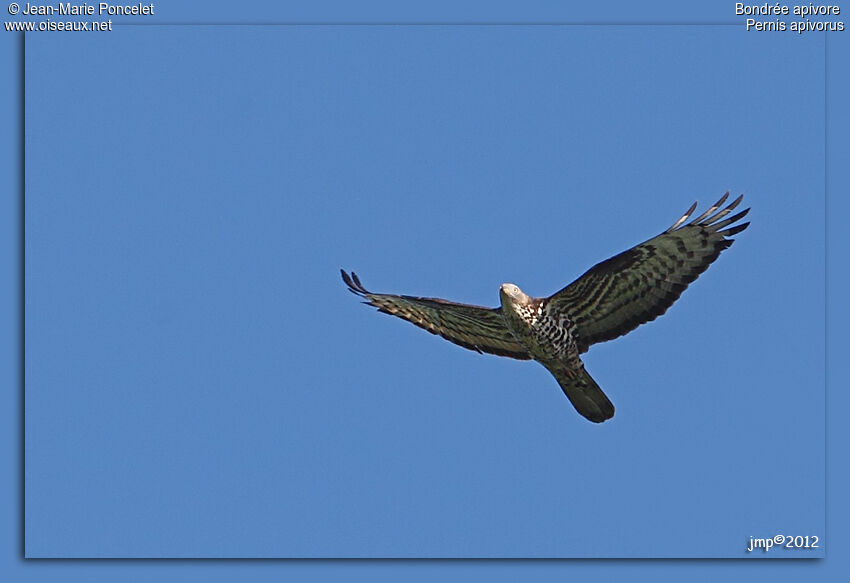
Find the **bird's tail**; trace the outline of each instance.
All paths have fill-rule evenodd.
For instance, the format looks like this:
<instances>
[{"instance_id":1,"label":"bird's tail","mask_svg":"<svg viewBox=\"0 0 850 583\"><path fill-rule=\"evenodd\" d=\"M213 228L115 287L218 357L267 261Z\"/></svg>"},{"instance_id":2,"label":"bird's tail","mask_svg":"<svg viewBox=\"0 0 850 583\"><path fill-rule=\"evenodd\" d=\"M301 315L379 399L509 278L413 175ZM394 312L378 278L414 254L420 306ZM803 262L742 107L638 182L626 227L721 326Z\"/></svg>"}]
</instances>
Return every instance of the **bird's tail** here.
<instances>
[{"instance_id":1,"label":"bird's tail","mask_svg":"<svg viewBox=\"0 0 850 583\"><path fill-rule=\"evenodd\" d=\"M592 377L588 374L582 364L578 370L573 367L559 363L554 365L544 364L557 380L563 391L578 412L587 419L595 423L600 423L613 417L615 410L613 405Z\"/></svg>"}]
</instances>

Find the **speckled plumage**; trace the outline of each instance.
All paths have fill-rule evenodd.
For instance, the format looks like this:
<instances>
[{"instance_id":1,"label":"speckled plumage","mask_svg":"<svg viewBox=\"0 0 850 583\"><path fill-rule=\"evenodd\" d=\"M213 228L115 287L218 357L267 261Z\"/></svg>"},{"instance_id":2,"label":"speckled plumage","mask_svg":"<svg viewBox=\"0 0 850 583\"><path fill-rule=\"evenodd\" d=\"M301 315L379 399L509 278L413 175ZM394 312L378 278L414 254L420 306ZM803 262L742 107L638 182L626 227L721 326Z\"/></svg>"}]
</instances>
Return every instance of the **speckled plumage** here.
<instances>
[{"instance_id":1,"label":"speckled plumage","mask_svg":"<svg viewBox=\"0 0 850 583\"><path fill-rule=\"evenodd\" d=\"M614 407L585 369L580 357L592 344L616 338L664 313L681 294L733 241L730 237L744 230L750 223L734 224L748 213L749 209L724 219L742 200L742 195L720 211L728 196L727 192L718 202L690 223L684 224L696 208L696 203L666 232L596 265L568 286L546 298L529 297L514 284L504 283L500 289L501 307L487 308L433 298L371 293L364 288L356 275L342 271L343 279L351 291L382 312L400 317L465 348L523 360L535 359L551 372L577 411L592 422L601 422L614 416Z\"/></svg>"}]
</instances>

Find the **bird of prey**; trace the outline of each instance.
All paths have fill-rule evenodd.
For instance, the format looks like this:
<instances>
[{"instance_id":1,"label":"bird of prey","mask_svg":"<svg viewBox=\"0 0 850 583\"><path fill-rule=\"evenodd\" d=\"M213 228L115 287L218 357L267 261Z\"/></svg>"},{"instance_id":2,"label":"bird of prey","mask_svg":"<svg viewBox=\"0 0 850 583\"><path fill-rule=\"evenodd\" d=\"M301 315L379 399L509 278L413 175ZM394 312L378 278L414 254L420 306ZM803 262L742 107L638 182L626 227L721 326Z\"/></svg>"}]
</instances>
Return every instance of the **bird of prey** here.
<instances>
[{"instance_id":1,"label":"bird of prey","mask_svg":"<svg viewBox=\"0 0 850 583\"><path fill-rule=\"evenodd\" d=\"M580 357L591 345L616 338L663 314L683 292L735 240L728 238L748 228L749 222L736 224L750 208L724 219L741 202L743 194L720 211L728 196L728 191L718 202L698 217L685 224L696 208L697 202L668 229L653 238L596 265L566 287L548 297L530 297L514 284L506 283L500 286L500 307L489 308L452 302L443 299L373 293L364 288L356 274L340 271L350 291L381 312L402 318L467 349L523 360L536 360L549 370L577 411L591 422L600 423L614 416L614 407L598 385L585 369Z\"/></svg>"}]
</instances>

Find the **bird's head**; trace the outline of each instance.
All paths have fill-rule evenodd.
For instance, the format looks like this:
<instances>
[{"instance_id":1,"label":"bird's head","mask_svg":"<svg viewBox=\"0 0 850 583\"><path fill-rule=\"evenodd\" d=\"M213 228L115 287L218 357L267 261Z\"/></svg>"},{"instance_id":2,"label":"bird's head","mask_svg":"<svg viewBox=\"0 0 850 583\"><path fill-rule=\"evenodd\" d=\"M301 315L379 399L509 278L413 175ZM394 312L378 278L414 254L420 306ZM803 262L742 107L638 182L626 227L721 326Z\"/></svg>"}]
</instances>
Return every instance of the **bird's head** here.
<instances>
[{"instance_id":1,"label":"bird's head","mask_svg":"<svg viewBox=\"0 0 850 583\"><path fill-rule=\"evenodd\" d=\"M503 283L500 288L500 298L502 306L511 306L524 305L530 302L531 298L520 289L517 285L510 283Z\"/></svg>"}]
</instances>

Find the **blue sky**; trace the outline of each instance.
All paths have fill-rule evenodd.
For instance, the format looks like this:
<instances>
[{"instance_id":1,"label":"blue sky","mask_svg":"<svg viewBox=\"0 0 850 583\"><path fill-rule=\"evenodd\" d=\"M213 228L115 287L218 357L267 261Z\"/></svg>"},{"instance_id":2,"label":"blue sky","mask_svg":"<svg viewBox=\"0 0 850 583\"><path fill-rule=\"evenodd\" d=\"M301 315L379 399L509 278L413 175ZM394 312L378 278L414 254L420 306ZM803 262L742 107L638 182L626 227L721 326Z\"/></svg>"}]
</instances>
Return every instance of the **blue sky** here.
<instances>
[{"instance_id":1,"label":"blue sky","mask_svg":"<svg viewBox=\"0 0 850 583\"><path fill-rule=\"evenodd\" d=\"M748 538L778 531L814 535L823 532L823 452L811 443L823 439L823 126L823 100L822 39L785 37L769 43L739 30L685 27L652 31L623 27L390 27L133 29L67 43L57 36L34 37L27 52L27 551L32 556L545 556L743 556ZM727 189L746 193L753 225L662 320L589 352L586 365L619 408L614 421L597 427L578 417L543 367L476 355L360 306L339 281L338 267L355 268L371 288L495 305L499 283L512 280L534 295L549 295L599 261L666 229L695 199L709 205ZM772 483L808 493L791 502ZM699 524L693 538L664 536Z\"/></svg>"},{"instance_id":2,"label":"blue sky","mask_svg":"<svg viewBox=\"0 0 850 583\"><path fill-rule=\"evenodd\" d=\"M749 536L824 531L824 252L823 75L823 37L755 36L733 28L523 27L317 27L152 29L138 27L103 38L29 37L27 48L27 551L32 556L742 556ZM754 224L663 318L613 343L593 347L585 363L618 407L616 419L596 427L577 416L542 366L473 354L358 304L338 279L339 266L357 270L367 287L495 306L499 283L510 279L537 296L556 291L594 263L664 230L696 199L704 209L727 189L743 193Z\"/></svg>"}]
</instances>

